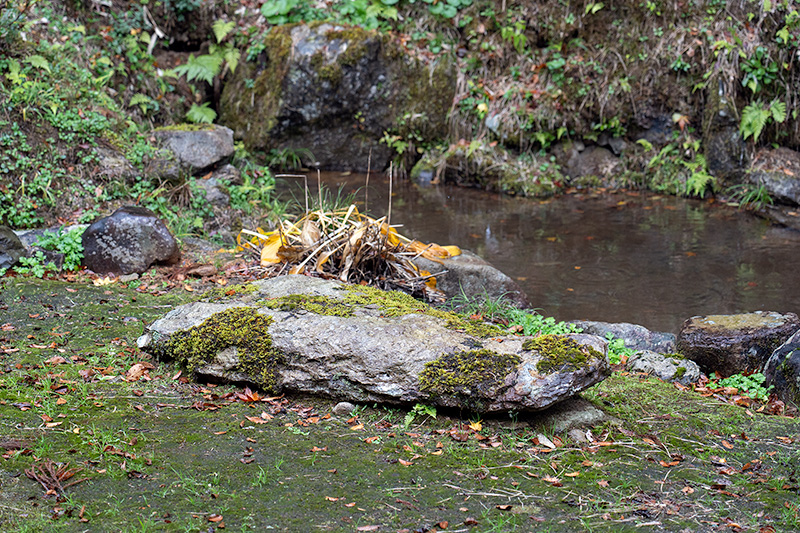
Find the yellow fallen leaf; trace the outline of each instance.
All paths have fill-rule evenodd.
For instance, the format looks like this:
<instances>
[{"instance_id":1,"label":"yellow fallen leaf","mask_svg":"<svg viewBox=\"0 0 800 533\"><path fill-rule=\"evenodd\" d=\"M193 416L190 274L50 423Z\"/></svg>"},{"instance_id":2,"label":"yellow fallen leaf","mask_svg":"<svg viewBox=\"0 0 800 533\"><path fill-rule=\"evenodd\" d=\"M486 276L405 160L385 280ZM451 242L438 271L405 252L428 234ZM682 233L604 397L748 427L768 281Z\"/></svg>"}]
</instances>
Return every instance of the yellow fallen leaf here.
<instances>
[{"instance_id":1,"label":"yellow fallen leaf","mask_svg":"<svg viewBox=\"0 0 800 533\"><path fill-rule=\"evenodd\" d=\"M261 251L261 266L267 266L271 264L275 264L280 262L280 258L278 256L278 252L281 247L284 244L280 234L275 233L268 238Z\"/></svg>"},{"instance_id":2,"label":"yellow fallen leaf","mask_svg":"<svg viewBox=\"0 0 800 533\"><path fill-rule=\"evenodd\" d=\"M479 433L482 429L482 423L480 420L469 424L469 428Z\"/></svg>"}]
</instances>

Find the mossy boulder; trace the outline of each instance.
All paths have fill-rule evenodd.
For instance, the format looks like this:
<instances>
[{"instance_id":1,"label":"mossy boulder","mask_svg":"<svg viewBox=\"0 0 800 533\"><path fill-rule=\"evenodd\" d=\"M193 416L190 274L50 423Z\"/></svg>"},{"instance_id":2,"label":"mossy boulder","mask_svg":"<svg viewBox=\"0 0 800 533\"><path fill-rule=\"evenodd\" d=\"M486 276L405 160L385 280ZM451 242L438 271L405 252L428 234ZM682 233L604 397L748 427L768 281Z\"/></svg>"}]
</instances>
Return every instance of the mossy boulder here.
<instances>
[{"instance_id":1,"label":"mossy boulder","mask_svg":"<svg viewBox=\"0 0 800 533\"><path fill-rule=\"evenodd\" d=\"M765 386L774 386L774 392L780 399L787 403L792 404L796 407L800 407L800 330L798 330L786 342L773 352L765 365L764 374L766 379Z\"/></svg>"},{"instance_id":2,"label":"mossy boulder","mask_svg":"<svg viewBox=\"0 0 800 533\"><path fill-rule=\"evenodd\" d=\"M415 138L430 140L444 137L447 131L446 120L455 92L455 68L446 57L429 60L409 55L393 36L359 28L325 24L275 26L265 38L263 52L255 61L241 64L221 94L220 122L230 127L249 149L261 150L310 148L322 168L366 171L372 153L371 168L387 166L392 150L380 141L386 131L413 130Z\"/></svg>"},{"instance_id":3,"label":"mossy boulder","mask_svg":"<svg viewBox=\"0 0 800 533\"><path fill-rule=\"evenodd\" d=\"M760 372L773 352L800 328L800 320L796 314L792 313L781 314L776 312L758 311L744 314L696 316L685 321L677 339L677 350L687 358L695 361L705 373L716 372L719 376L726 377L734 374Z\"/></svg>"},{"instance_id":4,"label":"mossy boulder","mask_svg":"<svg viewBox=\"0 0 800 533\"><path fill-rule=\"evenodd\" d=\"M232 289L177 308L149 326L138 342L139 347L162 358L177 360L197 377L252 383L272 393L287 392L311 393L350 401L413 405L421 403L478 412L537 411L559 402L604 379L609 374L605 340L585 334L554 338L554 344L566 343L586 356L570 359L569 365L544 364L554 358L548 347L530 345L531 337L509 336L496 327L436 309L405 294L303 276L282 276Z\"/></svg>"}]
</instances>

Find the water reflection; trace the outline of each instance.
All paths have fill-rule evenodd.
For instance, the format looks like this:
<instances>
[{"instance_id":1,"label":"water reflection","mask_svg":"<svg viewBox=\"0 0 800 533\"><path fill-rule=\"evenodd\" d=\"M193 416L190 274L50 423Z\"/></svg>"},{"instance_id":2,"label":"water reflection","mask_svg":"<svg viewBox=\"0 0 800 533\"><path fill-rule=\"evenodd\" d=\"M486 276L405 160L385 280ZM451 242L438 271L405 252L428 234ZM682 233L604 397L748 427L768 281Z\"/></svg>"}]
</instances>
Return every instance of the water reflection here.
<instances>
[{"instance_id":1,"label":"water reflection","mask_svg":"<svg viewBox=\"0 0 800 533\"><path fill-rule=\"evenodd\" d=\"M458 245L475 252L518 281L536 307L561 320L578 319L634 322L656 330L677 332L683 320L693 315L744 312L760 310L800 312L800 285L796 271L800 253L800 233L779 228L734 209L709 203L635 192L600 195L573 195L542 201L510 198L478 191L445 186L421 188L404 181L393 184L392 223L404 225L400 232L424 241ZM388 183L385 177L372 174L366 196L364 175L325 174L322 181L334 190L341 186L346 193L356 192L361 208L367 195L371 214L386 215L388 203ZM302 180L281 180L280 189L302 186ZM309 181L316 190L316 177Z\"/></svg>"}]
</instances>

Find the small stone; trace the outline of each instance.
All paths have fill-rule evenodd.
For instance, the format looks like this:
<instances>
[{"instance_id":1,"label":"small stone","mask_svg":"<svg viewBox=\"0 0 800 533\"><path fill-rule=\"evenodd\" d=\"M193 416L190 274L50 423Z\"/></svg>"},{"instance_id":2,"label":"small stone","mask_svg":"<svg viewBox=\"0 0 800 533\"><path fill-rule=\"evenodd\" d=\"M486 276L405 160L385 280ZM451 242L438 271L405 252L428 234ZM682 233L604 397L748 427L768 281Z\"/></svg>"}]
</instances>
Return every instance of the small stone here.
<instances>
[{"instance_id":1,"label":"small stone","mask_svg":"<svg viewBox=\"0 0 800 533\"><path fill-rule=\"evenodd\" d=\"M135 273L131 273L133 274L128 274L120 276L119 279L120 282L125 283L137 280L139 278L139 274Z\"/></svg>"},{"instance_id":2,"label":"small stone","mask_svg":"<svg viewBox=\"0 0 800 533\"><path fill-rule=\"evenodd\" d=\"M687 385L696 382L700 377L701 372L697 364L693 361L686 359L678 359L648 350L640 350L630 357L626 365L626 370L633 373L641 372L654 376L664 381L672 381Z\"/></svg>"},{"instance_id":3,"label":"small stone","mask_svg":"<svg viewBox=\"0 0 800 533\"><path fill-rule=\"evenodd\" d=\"M340 402L335 405L333 409L333 413L338 416L349 416L356 407L355 405L349 402Z\"/></svg>"}]
</instances>

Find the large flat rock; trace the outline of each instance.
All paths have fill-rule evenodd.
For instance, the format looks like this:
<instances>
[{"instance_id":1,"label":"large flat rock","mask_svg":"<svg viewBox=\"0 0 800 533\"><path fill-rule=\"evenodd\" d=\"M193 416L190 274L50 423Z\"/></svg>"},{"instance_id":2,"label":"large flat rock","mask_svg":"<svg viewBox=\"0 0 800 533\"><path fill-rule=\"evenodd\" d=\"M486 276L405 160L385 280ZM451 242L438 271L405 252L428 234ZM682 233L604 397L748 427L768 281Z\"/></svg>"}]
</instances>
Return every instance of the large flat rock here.
<instances>
[{"instance_id":1,"label":"large flat rock","mask_svg":"<svg viewBox=\"0 0 800 533\"><path fill-rule=\"evenodd\" d=\"M284 276L255 283L176 308L150 326L138 342L139 347L162 358L176 359L194 372L196 376L253 383L275 393L286 391L318 394L348 401L402 404L422 403L479 412L538 411L564 400L602 380L610 374L604 339L590 335L526 337L508 335L502 330L429 307L407 295L302 276Z\"/></svg>"}]
</instances>

